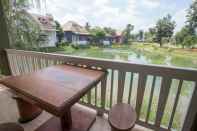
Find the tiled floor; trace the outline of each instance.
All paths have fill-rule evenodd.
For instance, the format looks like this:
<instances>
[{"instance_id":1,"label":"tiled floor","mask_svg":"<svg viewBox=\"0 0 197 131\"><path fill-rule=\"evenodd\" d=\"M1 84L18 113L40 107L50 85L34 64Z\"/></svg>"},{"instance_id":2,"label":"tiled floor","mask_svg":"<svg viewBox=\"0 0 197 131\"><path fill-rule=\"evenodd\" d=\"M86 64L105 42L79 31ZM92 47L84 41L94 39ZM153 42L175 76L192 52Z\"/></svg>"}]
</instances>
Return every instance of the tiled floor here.
<instances>
[{"instance_id":1,"label":"tiled floor","mask_svg":"<svg viewBox=\"0 0 197 131\"><path fill-rule=\"evenodd\" d=\"M18 117L18 112L17 110L15 101L11 98L11 94L8 89L0 85L0 123L9 122L16 122ZM39 117L32 121L27 123L28 124L22 124L23 128L24 126L25 131L33 131L39 126L51 117L51 116L49 113L45 112L43 112ZM97 119L96 121L91 128L90 131L110 131L110 128L106 117L97 117ZM137 125L136 125L134 129L131 131L148 131L148 129L141 127Z\"/></svg>"}]
</instances>

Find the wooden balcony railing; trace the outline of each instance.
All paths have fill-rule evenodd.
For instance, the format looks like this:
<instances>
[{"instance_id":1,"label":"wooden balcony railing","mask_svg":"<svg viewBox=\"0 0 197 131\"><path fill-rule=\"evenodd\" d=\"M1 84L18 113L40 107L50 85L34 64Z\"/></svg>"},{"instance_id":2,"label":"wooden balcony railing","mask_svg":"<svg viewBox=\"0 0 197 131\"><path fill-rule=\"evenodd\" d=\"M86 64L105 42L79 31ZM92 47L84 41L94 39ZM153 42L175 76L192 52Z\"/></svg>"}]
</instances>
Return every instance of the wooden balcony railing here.
<instances>
[{"instance_id":1,"label":"wooden balcony railing","mask_svg":"<svg viewBox=\"0 0 197 131\"><path fill-rule=\"evenodd\" d=\"M81 99L81 103L97 110L101 114L108 111L115 103L122 102L132 104L135 108L138 116L137 120L137 124L159 131L168 131L175 129L185 131L189 131L193 121L197 112L197 106L196 102L197 98L197 70L192 69L188 69L167 67L152 65L146 65L108 60L88 58L56 54L45 53L25 51L15 50L10 49L6 50L12 75L17 75L35 71L48 66L58 64L65 63L70 64L74 64L78 66L96 68L103 68L108 70L108 77L99 84L97 86L99 87L94 89Z\"/></svg>"}]
</instances>

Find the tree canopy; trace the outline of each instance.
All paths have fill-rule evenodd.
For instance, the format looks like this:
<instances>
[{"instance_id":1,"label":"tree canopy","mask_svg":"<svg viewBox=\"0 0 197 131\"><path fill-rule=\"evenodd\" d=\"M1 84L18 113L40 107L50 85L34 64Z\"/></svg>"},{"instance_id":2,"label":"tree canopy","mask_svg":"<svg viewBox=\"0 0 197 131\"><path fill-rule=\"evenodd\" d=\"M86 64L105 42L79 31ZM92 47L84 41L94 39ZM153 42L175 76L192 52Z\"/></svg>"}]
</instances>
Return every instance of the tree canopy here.
<instances>
[{"instance_id":1,"label":"tree canopy","mask_svg":"<svg viewBox=\"0 0 197 131\"><path fill-rule=\"evenodd\" d=\"M187 17L186 15L187 19L187 22L185 26L180 30L182 31L177 32L175 36L176 43L180 45L182 45L183 49L184 47L188 47L192 48L192 47L197 44L197 0L195 0L192 4L188 10Z\"/></svg>"},{"instance_id":2,"label":"tree canopy","mask_svg":"<svg viewBox=\"0 0 197 131\"><path fill-rule=\"evenodd\" d=\"M98 43L102 43L102 41L106 35L106 33L103 28L97 27L93 28L90 30L90 32L93 37L93 42Z\"/></svg>"},{"instance_id":3,"label":"tree canopy","mask_svg":"<svg viewBox=\"0 0 197 131\"><path fill-rule=\"evenodd\" d=\"M139 30L139 40L142 41L144 40L144 31L143 30Z\"/></svg>"},{"instance_id":4,"label":"tree canopy","mask_svg":"<svg viewBox=\"0 0 197 131\"><path fill-rule=\"evenodd\" d=\"M116 30L110 27L105 27L103 28L106 34L112 35L112 36L116 34Z\"/></svg>"},{"instance_id":5,"label":"tree canopy","mask_svg":"<svg viewBox=\"0 0 197 131\"><path fill-rule=\"evenodd\" d=\"M60 42L62 41L64 36L64 32L59 22L57 21L55 21L57 33L57 38L59 43Z\"/></svg>"},{"instance_id":6,"label":"tree canopy","mask_svg":"<svg viewBox=\"0 0 197 131\"><path fill-rule=\"evenodd\" d=\"M197 0L194 0L192 4L188 10L187 19L188 26L190 30L190 33L193 35L197 33L196 31L197 29Z\"/></svg>"},{"instance_id":7,"label":"tree canopy","mask_svg":"<svg viewBox=\"0 0 197 131\"><path fill-rule=\"evenodd\" d=\"M131 31L135 30L134 29L134 25L128 24L123 32L123 42L127 44L129 43L129 39L131 38Z\"/></svg>"},{"instance_id":8,"label":"tree canopy","mask_svg":"<svg viewBox=\"0 0 197 131\"><path fill-rule=\"evenodd\" d=\"M187 43L183 42L186 36L188 36L189 32L189 28L186 26L182 28L181 31L177 32L175 35L176 44L179 45L183 46L181 47L183 48L187 45L185 44Z\"/></svg>"},{"instance_id":9,"label":"tree canopy","mask_svg":"<svg viewBox=\"0 0 197 131\"><path fill-rule=\"evenodd\" d=\"M34 21L32 17L32 16L25 10L29 8L29 4L27 0L16 0L15 2L11 2L11 0L3 0L2 2L3 4L4 10L6 17L6 21L9 28L8 29L9 36L11 47L16 48L22 49L26 49L39 48L42 43L41 37L41 33L39 25Z\"/></svg>"},{"instance_id":10,"label":"tree canopy","mask_svg":"<svg viewBox=\"0 0 197 131\"><path fill-rule=\"evenodd\" d=\"M172 21L172 19L171 15L168 14L167 16L163 17L163 18L158 20L156 24L156 40L160 45L161 47L163 43L162 40L163 38L170 39L172 36L174 32L175 26L175 21Z\"/></svg>"},{"instance_id":11,"label":"tree canopy","mask_svg":"<svg viewBox=\"0 0 197 131\"><path fill-rule=\"evenodd\" d=\"M145 41L151 42L155 42L156 34L156 29L154 28L149 28L147 32L144 33L144 37Z\"/></svg>"}]
</instances>

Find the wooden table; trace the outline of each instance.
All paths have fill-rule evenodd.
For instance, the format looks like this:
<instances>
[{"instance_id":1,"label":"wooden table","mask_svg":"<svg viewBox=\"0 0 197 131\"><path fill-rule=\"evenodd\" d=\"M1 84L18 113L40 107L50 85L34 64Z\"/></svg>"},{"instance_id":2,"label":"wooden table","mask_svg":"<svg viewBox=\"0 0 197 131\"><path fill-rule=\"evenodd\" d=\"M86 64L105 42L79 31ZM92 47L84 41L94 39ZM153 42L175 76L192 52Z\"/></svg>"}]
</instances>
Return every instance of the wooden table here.
<instances>
[{"instance_id":1,"label":"wooden table","mask_svg":"<svg viewBox=\"0 0 197 131\"><path fill-rule=\"evenodd\" d=\"M102 71L81 68L73 66L65 65L59 65L53 66L30 74L19 76L13 76L5 79L0 82L15 91L19 94L29 99L34 102L38 106L43 109L55 116L39 127L36 131L84 131L88 130L95 120L96 116L87 112L87 111L84 112L83 108L77 106L76 104L80 99L83 96L91 89L102 79L106 76L106 72Z\"/></svg>"}]
</instances>

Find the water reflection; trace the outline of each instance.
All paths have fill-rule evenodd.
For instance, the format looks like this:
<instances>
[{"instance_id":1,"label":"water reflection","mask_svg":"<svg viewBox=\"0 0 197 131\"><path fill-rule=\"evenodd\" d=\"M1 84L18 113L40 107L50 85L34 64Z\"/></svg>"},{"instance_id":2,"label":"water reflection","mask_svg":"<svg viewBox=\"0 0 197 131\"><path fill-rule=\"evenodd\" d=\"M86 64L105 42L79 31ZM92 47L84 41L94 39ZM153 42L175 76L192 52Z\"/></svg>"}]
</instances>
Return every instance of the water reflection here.
<instances>
[{"instance_id":1,"label":"water reflection","mask_svg":"<svg viewBox=\"0 0 197 131\"><path fill-rule=\"evenodd\" d=\"M197 68L197 59L196 59L192 57L180 56L176 56L178 55L170 53L164 54L159 53L144 51L146 50L138 50L131 48L122 48L118 49L108 48L101 48L93 49L89 48L91 49L80 49L73 52L72 51L72 55L74 55L90 57L102 58L116 60L120 60L132 62L142 64L155 64L171 66L186 67L188 67ZM66 54L67 54L67 52L63 52Z\"/></svg>"}]
</instances>

